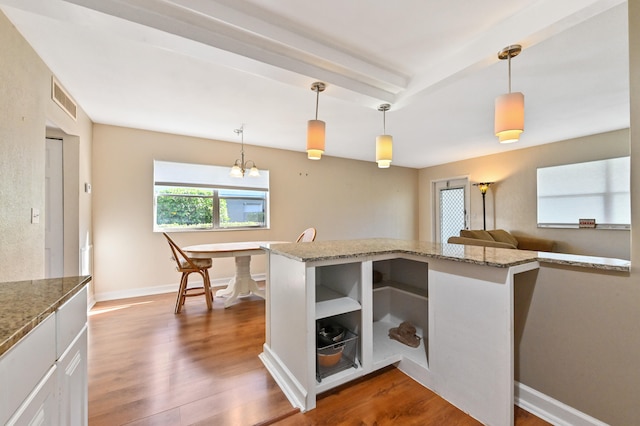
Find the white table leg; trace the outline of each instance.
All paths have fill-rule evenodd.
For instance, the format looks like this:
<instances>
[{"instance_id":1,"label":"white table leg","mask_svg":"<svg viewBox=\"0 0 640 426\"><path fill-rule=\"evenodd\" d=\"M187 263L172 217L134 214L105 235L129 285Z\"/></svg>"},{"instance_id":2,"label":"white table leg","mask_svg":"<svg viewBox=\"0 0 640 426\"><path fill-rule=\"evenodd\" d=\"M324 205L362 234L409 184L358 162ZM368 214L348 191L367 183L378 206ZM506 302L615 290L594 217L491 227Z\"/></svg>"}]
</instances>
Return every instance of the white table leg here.
<instances>
[{"instance_id":1,"label":"white table leg","mask_svg":"<svg viewBox=\"0 0 640 426\"><path fill-rule=\"evenodd\" d=\"M250 267L251 256L235 256L236 271L236 275L230 282L226 289L218 290L215 296L228 297L225 303L225 308L229 307L238 297L254 294L264 299L265 295L264 291L259 289L256 281L251 278Z\"/></svg>"}]
</instances>

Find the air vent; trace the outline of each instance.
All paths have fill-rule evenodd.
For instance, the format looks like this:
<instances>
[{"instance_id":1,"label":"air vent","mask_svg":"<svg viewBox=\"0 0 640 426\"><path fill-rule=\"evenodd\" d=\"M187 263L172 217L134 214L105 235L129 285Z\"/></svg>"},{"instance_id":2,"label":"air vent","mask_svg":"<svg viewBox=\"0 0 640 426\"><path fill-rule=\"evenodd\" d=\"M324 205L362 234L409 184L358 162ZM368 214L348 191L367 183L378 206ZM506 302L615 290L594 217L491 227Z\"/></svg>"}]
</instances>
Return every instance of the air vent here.
<instances>
[{"instance_id":1,"label":"air vent","mask_svg":"<svg viewBox=\"0 0 640 426\"><path fill-rule=\"evenodd\" d=\"M52 97L53 101L57 103L69 116L75 120L77 119L77 106L76 104L62 87L58 81L54 78L52 78Z\"/></svg>"}]
</instances>

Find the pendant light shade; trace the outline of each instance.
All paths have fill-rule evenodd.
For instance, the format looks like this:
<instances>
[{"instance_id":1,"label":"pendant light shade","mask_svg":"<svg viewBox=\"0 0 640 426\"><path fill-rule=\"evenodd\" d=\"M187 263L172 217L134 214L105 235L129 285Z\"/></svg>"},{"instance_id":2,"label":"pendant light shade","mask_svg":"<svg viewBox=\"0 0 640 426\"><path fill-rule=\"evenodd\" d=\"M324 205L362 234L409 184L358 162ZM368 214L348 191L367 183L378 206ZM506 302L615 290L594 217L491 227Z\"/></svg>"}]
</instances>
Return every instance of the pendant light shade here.
<instances>
[{"instance_id":1,"label":"pendant light shade","mask_svg":"<svg viewBox=\"0 0 640 426\"><path fill-rule=\"evenodd\" d=\"M383 112L383 134L376 137L376 161L379 168L389 168L392 161L393 141L393 136L386 134L386 111L390 109L390 104L381 104L378 109L378 110Z\"/></svg>"},{"instance_id":2,"label":"pendant light shade","mask_svg":"<svg viewBox=\"0 0 640 426\"><path fill-rule=\"evenodd\" d=\"M325 122L320 120L308 120L307 143L307 148L308 158L314 160L319 160L324 152L325 144Z\"/></svg>"},{"instance_id":3,"label":"pendant light shade","mask_svg":"<svg viewBox=\"0 0 640 426\"><path fill-rule=\"evenodd\" d=\"M392 151L393 139L391 135L380 135L376 137L376 160L379 168L389 168L392 160Z\"/></svg>"},{"instance_id":4,"label":"pendant light shade","mask_svg":"<svg viewBox=\"0 0 640 426\"><path fill-rule=\"evenodd\" d=\"M518 141L520 136L524 129L524 95L520 92L515 92L498 96L495 101L495 133L498 137L500 143L509 143Z\"/></svg>"},{"instance_id":5,"label":"pendant light shade","mask_svg":"<svg viewBox=\"0 0 640 426\"><path fill-rule=\"evenodd\" d=\"M326 86L323 82L316 82L312 84L311 89L316 92L316 107L315 120L308 120L307 141L307 149L308 159L315 160L320 160L325 148L325 122L318 119L318 113L319 93L325 90Z\"/></svg>"},{"instance_id":6,"label":"pendant light shade","mask_svg":"<svg viewBox=\"0 0 640 426\"><path fill-rule=\"evenodd\" d=\"M495 101L495 114L494 129L500 143L507 143L518 142L520 135L524 130L524 95L520 92L511 93L511 58L516 56L520 53L522 49L520 45L513 45L505 48L497 54L500 60L508 59L508 83L509 93L498 96Z\"/></svg>"}]
</instances>

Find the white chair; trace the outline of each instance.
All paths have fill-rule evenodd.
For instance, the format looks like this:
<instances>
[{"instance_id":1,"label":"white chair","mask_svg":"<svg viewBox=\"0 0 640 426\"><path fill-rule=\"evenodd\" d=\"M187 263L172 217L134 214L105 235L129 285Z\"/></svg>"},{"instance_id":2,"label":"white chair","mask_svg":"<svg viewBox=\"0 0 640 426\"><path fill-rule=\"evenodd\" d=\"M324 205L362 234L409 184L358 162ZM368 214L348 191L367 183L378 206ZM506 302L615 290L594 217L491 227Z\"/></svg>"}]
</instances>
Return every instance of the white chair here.
<instances>
[{"instance_id":1,"label":"white chair","mask_svg":"<svg viewBox=\"0 0 640 426\"><path fill-rule=\"evenodd\" d=\"M315 240L316 236L316 229L312 227L310 227L303 231L297 239L296 242L311 242Z\"/></svg>"}]
</instances>

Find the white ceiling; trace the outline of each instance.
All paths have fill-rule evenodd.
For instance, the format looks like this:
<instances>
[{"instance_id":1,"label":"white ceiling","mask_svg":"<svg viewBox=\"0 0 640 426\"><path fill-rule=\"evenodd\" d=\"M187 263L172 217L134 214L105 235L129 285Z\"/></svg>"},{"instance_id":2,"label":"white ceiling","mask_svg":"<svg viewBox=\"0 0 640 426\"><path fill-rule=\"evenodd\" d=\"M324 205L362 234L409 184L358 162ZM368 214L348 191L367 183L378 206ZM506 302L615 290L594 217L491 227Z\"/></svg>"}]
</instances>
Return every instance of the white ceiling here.
<instances>
[{"instance_id":1,"label":"white ceiling","mask_svg":"<svg viewBox=\"0 0 640 426\"><path fill-rule=\"evenodd\" d=\"M325 81L328 89L320 94L318 118L328 123L325 155L375 161L375 136L382 133L382 113L376 110L382 102L392 105L386 117L387 133L394 135L394 165L418 168L622 128L629 127L627 5L624 0L406 0L399 2L376 0L98 0L0 0L0 7L94 122L230 141L240 142L233 130L245 123L244 143L305 152L307 120L314 118L316 97L310 88L313 81ZM522 44L523 52L512 61L512 89L525 93L526 125L519 143L501 146L493 134L493 104L495 97L508 91L508 63L497 59L497 52L507 45Z\"/></svg>"}]
</instances>

